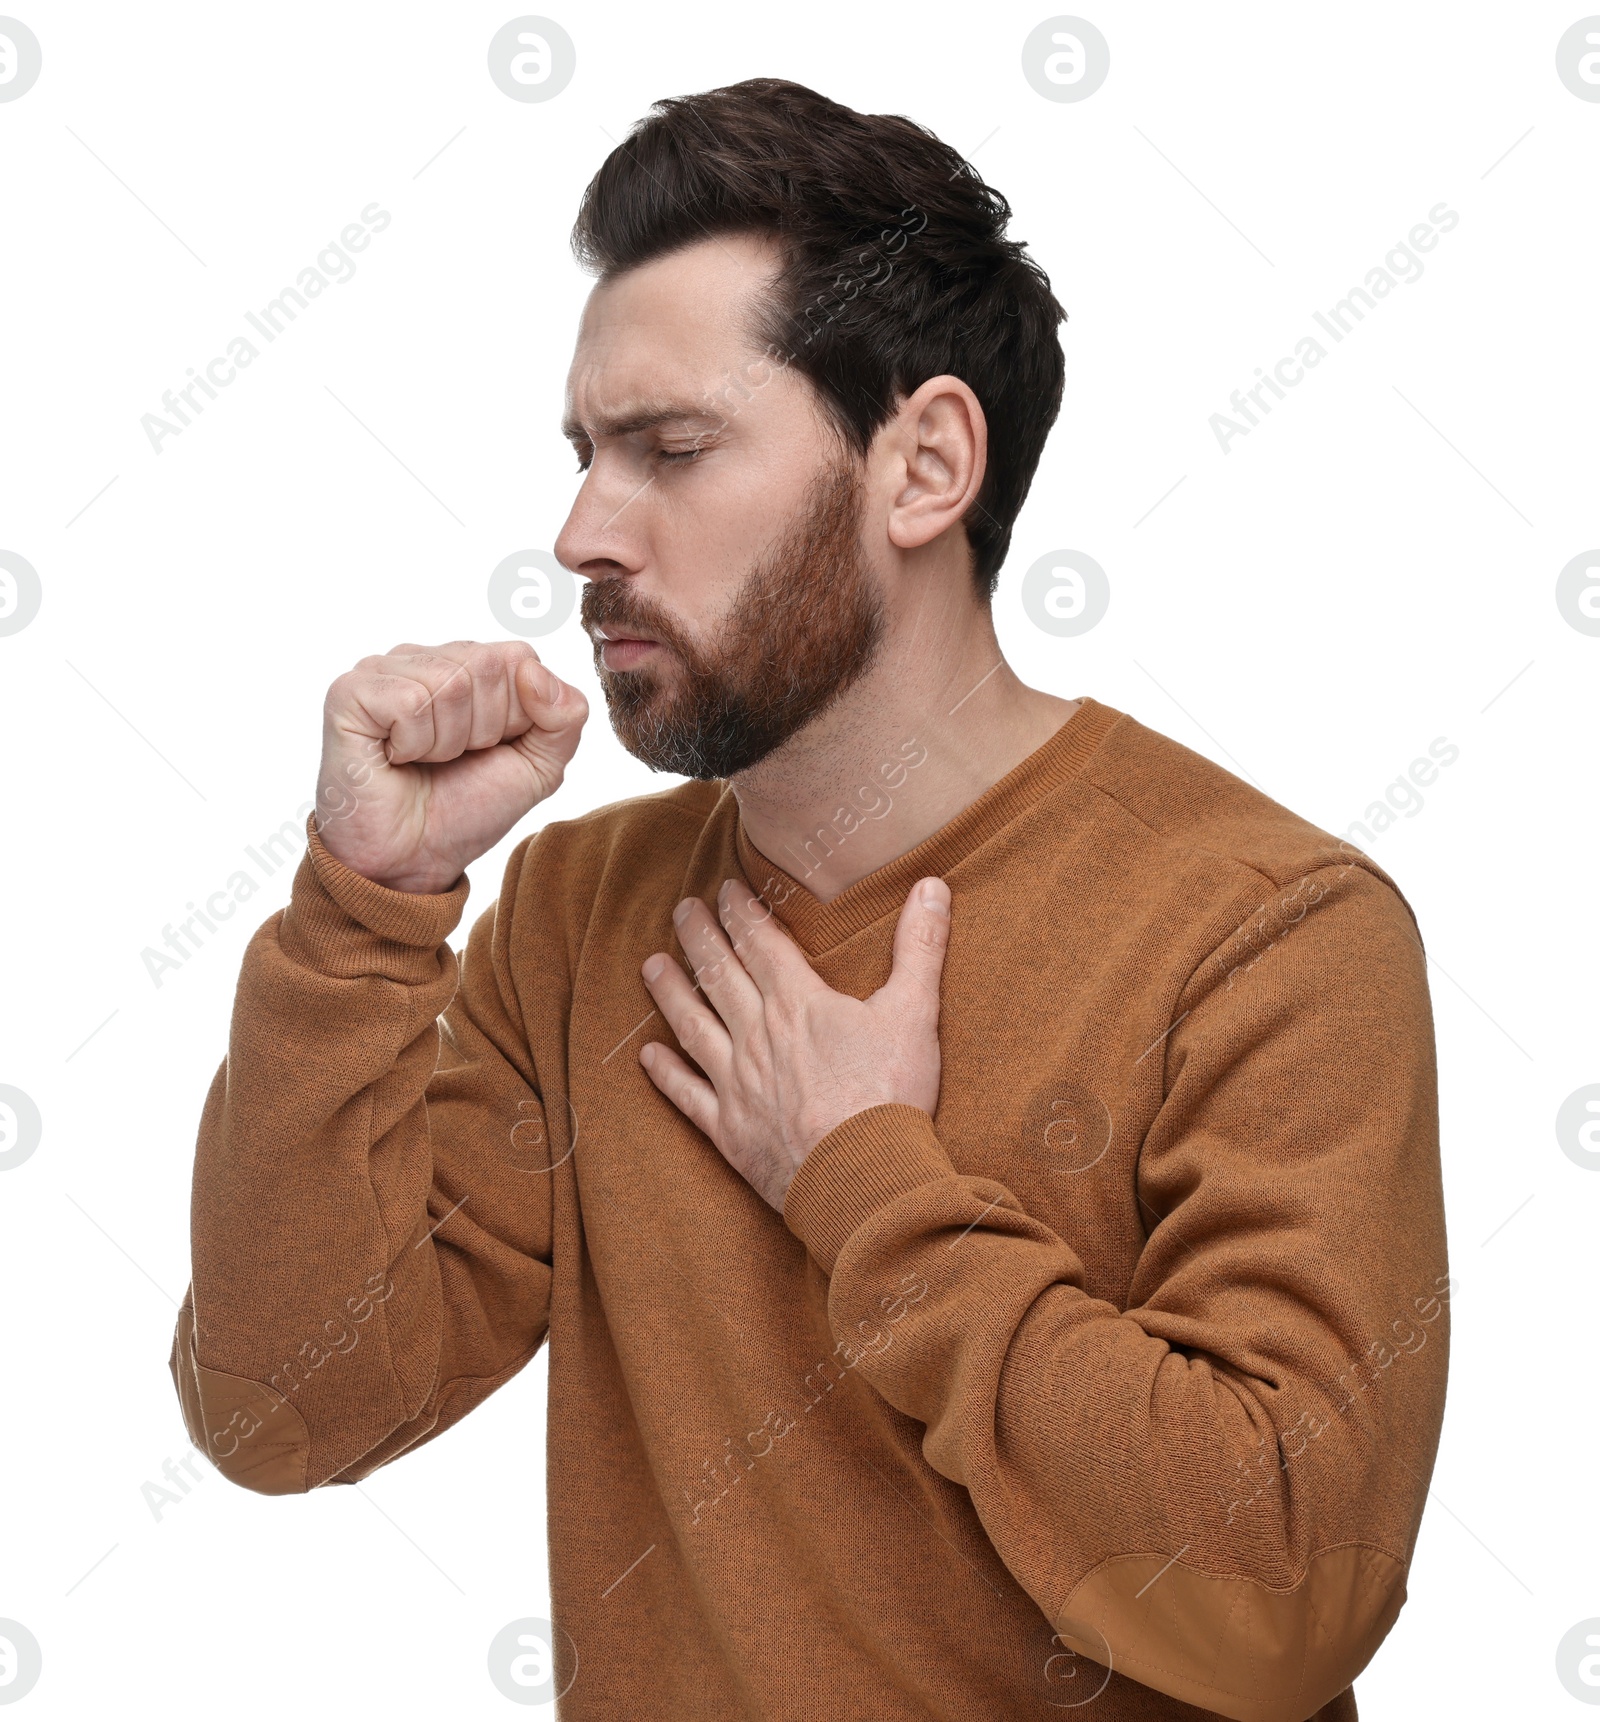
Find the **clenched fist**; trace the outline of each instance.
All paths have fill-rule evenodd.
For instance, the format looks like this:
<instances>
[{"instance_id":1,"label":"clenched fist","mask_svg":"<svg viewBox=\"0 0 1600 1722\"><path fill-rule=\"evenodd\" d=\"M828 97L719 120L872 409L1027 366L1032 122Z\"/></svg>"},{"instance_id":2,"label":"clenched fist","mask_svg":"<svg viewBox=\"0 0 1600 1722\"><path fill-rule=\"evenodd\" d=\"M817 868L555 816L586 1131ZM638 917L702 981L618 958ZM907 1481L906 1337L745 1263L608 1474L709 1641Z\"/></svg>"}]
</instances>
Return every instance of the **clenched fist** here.
<instances>
[{"instance_id":1,"label":"clenched fist","mask_svg":"<svg viewBox=\"0 0 1600 1722\"><path fill-rule=\"evenodd\" d=\"M386 655L367 657L331 685L325 705L323 750L316 802L317 831L328 850L349 868L389 888L421 894L449 890L468 864L492 848L533 806L555 792L577 747L589 707L582 693L553 674L525 642L457 642L431 647L403 643Z\"/></svg>"}]
</instances>

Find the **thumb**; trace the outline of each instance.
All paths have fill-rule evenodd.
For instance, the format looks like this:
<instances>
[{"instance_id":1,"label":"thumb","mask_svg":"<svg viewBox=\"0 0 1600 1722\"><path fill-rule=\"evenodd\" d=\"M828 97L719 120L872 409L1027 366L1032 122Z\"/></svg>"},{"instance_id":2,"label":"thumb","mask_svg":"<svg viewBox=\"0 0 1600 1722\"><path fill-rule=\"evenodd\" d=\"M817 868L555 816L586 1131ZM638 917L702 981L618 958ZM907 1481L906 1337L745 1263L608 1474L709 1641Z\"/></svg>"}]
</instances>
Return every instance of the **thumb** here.
<instances>
[{"instance_id":1,"label":"thumb","mask_svg":"<svg viewBox=\"0 0 1600 1722\"><path fill-rule=\"evenodd\" d=\"M938 1021L940 981L950 934L951 891L943 879L932 875L916 883L902 908L895 933L892 973L883 991L901 995L899 1002Z\"/></svg>"}]
</instances>

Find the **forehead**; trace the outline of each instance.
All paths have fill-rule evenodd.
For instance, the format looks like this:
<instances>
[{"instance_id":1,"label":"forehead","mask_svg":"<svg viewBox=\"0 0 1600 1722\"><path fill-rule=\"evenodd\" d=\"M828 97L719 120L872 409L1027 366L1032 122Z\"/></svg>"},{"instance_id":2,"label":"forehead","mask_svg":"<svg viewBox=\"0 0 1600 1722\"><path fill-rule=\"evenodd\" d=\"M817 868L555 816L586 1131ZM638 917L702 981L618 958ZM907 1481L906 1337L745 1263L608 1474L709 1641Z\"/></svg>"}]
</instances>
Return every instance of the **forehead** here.
<instances>
[{"instance_id":1,"label":"forehead","mask_svg":"<svg viewBox=\"0 0 1600 1722\"><path fill-rule=\"evenodd\" d=\"M756 313L780 266L776 243L755 235L719 235L648 262L594 288L582 314L566 392L569 427L631 412L643 400L678 399L698 401L726 384L728 370L746 365L761 351L753 333Z\"/></svg>"}]
</instances>

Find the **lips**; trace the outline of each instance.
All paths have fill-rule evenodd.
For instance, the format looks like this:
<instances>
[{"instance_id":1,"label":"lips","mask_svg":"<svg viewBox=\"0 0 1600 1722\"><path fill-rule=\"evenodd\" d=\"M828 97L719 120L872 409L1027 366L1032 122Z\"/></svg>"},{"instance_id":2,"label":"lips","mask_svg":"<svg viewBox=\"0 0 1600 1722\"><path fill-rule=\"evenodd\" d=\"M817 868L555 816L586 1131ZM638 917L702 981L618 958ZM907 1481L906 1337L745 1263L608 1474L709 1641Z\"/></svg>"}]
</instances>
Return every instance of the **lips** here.
<instances>
[{"instance_id":1,"label":"lips","mask_svg":"<svg viewBox=\"0 0 1600 1722\"><path fill-rule=\"evenodd\" d=\"M623 631L611 633L597 626L594 631L598 666L602 671L617 674L630 673L649 659L651 653L664 649L658 641L646 635Z\"/></svg>"},{"instance_id":2,"label":"lips","mask_svg":"<svg viewBox=\"0 0 1600 1722\"><path fill-rule=\"evenodd\" d=\"M659 643L654 637L635 632L619 630L611 631L596 627L595 634L600 643L626 643L630 642L654 644Z\"/></svg>"}]
</instances>

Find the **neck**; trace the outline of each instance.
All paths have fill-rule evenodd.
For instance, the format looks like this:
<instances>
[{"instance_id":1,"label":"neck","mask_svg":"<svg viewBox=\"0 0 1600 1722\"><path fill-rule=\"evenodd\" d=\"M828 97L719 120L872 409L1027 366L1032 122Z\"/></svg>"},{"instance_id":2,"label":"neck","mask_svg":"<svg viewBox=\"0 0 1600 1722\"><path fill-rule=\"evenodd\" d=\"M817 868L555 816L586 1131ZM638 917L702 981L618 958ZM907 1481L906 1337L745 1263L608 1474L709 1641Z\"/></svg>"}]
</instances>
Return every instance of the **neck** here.
<instances>
[{"instance_id":1,"label":"neck","mask_svg":"<svg viewBox=\"0 0 1600 1722\"><path fill-rule=\"evenodd\" d=\"M1002 659L988 606L972 604L955 627L938 628L927 616L888 633L873 667L820 716L760 762L730 779L746 834L757 849L824 903L928 838L1045 743L1078 708L1078 704L1025 685Z\"/></svg>"}]
</instances>

